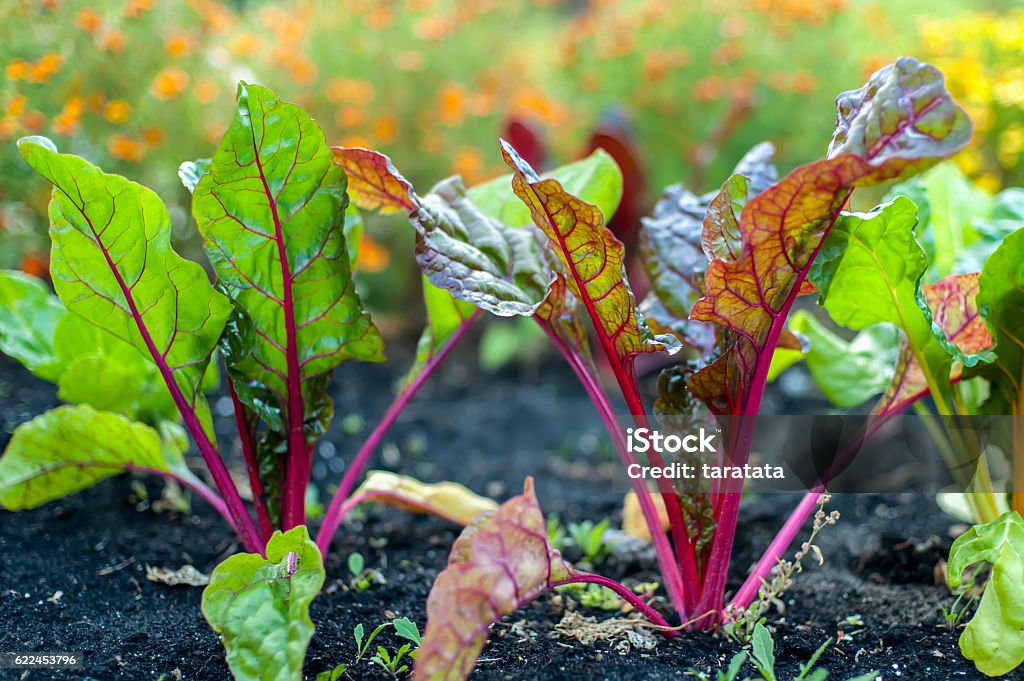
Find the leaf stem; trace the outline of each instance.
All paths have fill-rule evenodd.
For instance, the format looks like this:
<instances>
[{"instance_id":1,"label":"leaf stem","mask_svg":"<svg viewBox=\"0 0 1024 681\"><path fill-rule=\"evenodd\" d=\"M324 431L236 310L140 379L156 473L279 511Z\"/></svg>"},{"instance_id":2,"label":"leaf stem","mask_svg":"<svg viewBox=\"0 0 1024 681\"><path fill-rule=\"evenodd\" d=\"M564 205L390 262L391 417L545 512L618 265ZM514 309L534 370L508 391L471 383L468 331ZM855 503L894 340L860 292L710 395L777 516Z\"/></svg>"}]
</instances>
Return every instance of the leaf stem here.
<instances>
[{"instance_id":1,"label":"leaf stem","mask_svg":"<svg viewBox=\"0 0 1024 681\"><path fill-rule=\"evenodd\" d=\"M358 478L386 433L421 387L469 329L482 314L481 309L477 309L465 319L438 352L428 360L414 380L399 393L353 459L352 463L348 466L336 492L333 497L317 536L317 544L322 554L326 555L334 535L345 516L354 506L345 502L352 491Z\"/></svg>"},{"instance_id":2,"label":"leaf stem","mask_svg":"<svg viewBox=\"0 0 1024 681\"><path fill-rule=\"evenodd\" d=\"M660 628L666 637L673 637L680 634L655 610L625 586L614 580L603 576L591 573L574 571L570 578L549 582L550 588L576 583L590 583L597 584L611 590Z\"/></svg>"},{"instance_id":3,"label":"leaf stem","mask_svg":"<svg viewBox=\"0 0 1024 681\"><path fill-rule=\"evenodd\" d=\"M678 614L684 621L689 613L680 567L665 534L650 492L640 479L631 477L630 480L649 530L669 598ZM623 466L627 469L632 465L638 463L636 457L629 451L622 428L604 392L582 358L567 345L546 323L535 317L535 319L564 357L591 399L615 445ZM694 588L698 583L692 580L691 584Z\"/></svg>"},{"instance_id":4,"label":"leaf stem","mask_svg":"<svg viewBox=\"0 0 1024 681\"><path fill-rule=\"evenodd\" d=\"M251 423L248 418L248 410L238 396L225 364L225 376L233 406L234 418L240 441L254 503L259 531L264 542L269 541L273 531L258 462Z\"/></svg>"}]
</instances>

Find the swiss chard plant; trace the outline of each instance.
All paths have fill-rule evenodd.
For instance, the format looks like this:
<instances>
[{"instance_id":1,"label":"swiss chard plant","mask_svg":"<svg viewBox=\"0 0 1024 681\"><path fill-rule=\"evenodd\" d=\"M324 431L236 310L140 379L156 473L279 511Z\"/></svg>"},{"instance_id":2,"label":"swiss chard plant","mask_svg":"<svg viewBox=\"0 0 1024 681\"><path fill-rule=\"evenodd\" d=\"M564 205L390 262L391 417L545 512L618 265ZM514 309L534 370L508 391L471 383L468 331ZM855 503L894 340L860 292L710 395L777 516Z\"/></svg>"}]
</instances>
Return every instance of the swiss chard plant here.
<instances>
[{"instance_id":1,"label":"swiss chard plant","mask_svg":"<svg viewBox=\"0 0 1024 681\"><path fill-rule=\"evenodd\" d=\"M347 170L357 203L408 213L417 231L417 258L428 280L459 299L486 302L498 313L531 315L564 356L598 408L625 466L637 462L596 368L590 338L610 372L635 428L652 426L633 367L640 354L681 352L688 361L664 371L654 412L662 428L683 430L699 422L718 421L725 442L723 462L742 466L748 458L773 356L777 350L800 348L800 340L785 326L796 298L820 290L810 280L814 266L825 272L817 277L826 300L832 289L825 265L817 264L833 229L863 219L843 212L854 189L906 178L932 166L966 145L972 131L966 115L945 90L941 73L908 57L875 73L864 87L838 97L838 123L826 157L777 179L768 145L753 149L719 191L701 197L679 189L669 196L641 233L644 263L652 279L652 297L638 305L625 274L624 247L606 227L606 213L556 178L542 178L505 142L500 152L512 172L510 189L523 206L515 207L507 193L480 197L449 181L420 197L385 157L360 149L336 149L337 159ZM748 607L787 546L816 507L826 483L823 479L797 508L741 590L726 604L725 583L742 494L743 479L706 480L696 487L677 487L662 478L657 493L668 517L669 533L663 532L657 502L641 479L632 482L654 543L669 599L682 626L712 628ZM533 567L521 574L516 558L484 545L476 556L475 530L468 530L434 589L485 600L449 613L435 596L417 666L424 678L464 678L483 644L486 622L523 604L566 576L558 559L544 541L523 560ZM907 330L936 345L923 359L937 362L935 382L950 383L953 360L971 363L939 325L931 323L912 292L895 303L913 305L926 319ZM500 604L486 596L495 592L516 596ZM892 414L910 403L896 401L886 411ZM651 465L664 466L657 453L649 455ZM547 535L540 527L528 533L538 539ZM493 573L504 570L507 586Z\"/></svg>"},{"instance_id":2,"label":"swiss chard plant","mask_svg":"<svg viewBox=\"0 0 1024 681\"><path fill-rule=\"evenodd\" d=\"M319 127L303 110L259 86L241 84L236 117L212 158L182 164L178 174L193 197L193 215L215 275L213 284L201 265L180 257L170 245L170 215L154 192L58 150L47 138L24 138L18 145L26 162L55 185L50 206L53 294L45 283L17 272L0 272L0 348L41 378L56 383L66 404L18 426L0 461L0 503L9 510L33 508L125 471L172 478L211 504L232 526L246 552L219 565L204 596L204 613L227 647L229 664L237 678L298 675L312 628L307 608L323 582L322 557L346 514L360 503L378 502L435 514L462 525L496 505L453 483L428 484L378 470L358 484L367 462L403 409L484 310L501 315L533 315L545 302L548 285L541 241L525 230L511 232L500 220L483 216L468 200L460 179L452 177L423 198L399 186L400 209L413 211L418 236L415 256L442 274L423 279L427 318L414 363L393 402L347 468L313 543L306 528L306 494L315 446L334 416L329 390L334 370L345 361L383 361L383 341L357 294L352 272L362 225L349 194L363 207L393 209L389 204L374 205L366 181L329 148ZM621 174L607 155L601 153L553 172L612 214L621 194ZM224 376L245 471L233 476L215 433L207 395ZM514 222L524 213L487 184L471 190L485 204ZM185 465L190 439L201 456L212 486ZM458 251L458 235L467 229L486 246L467 255ZM256 606L276 615L248 620Z\"/></svg>"}]
</instances>

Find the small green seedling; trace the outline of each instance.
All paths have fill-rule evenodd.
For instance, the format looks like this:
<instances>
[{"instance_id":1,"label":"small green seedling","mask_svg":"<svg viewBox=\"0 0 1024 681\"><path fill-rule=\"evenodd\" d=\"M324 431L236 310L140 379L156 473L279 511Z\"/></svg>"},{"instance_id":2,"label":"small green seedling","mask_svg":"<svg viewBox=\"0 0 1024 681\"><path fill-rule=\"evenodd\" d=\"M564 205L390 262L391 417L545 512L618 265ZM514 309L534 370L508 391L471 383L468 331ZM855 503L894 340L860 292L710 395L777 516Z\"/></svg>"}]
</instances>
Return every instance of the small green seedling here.
<instances>
[{"instance_id":1,"label":"small green seedling","mask_svg":"<svg viewBox=\"0 0 1024 681\"><path fill-rule=\"evenodd\" d=\"M740 681L739 675L744 663L749 661L758 672L759 677L746 677L741 681L783 681L776 675L774 642L770 632L761 622L756 622L751 639L751 650L738 653L734 656L726 670L715 670L715 681ZM815 668L821 656L832 642L830 637L816 650L806 662L800 665L798 673L790 681L825 681L829 675L828 669ZM847 680L850 681L873 681L877 676L877 672L872 671ZM707 681L712 677L691 667L686 673L690 676Z\"/></svg>"},{"instance_id":2,"label":"small green seedling","mask_svg":"<svg viewBox=\"0 0 1024 681\"><path fill-rule=\"evenodd\" d=\"M577 523L568 523L567 530L569 535L573 542L582 553L585 561L593 566L603 563L608 557L613 544L606 542L604 537L609 525L609 520L605 519L596 524L588 520Z\"/></svg>"},{"instance_id":3,"label":"small green seedling","mask_svg":"<svg viewBox=\"0 0 1024 681\"><path fill-rule=\"evenodd\" d=\"M336 667L329 671L320 672L316 677L316 681L340 681L349 667L343 663L336 666Z\"/></svg>"},{"instance_id":4,"label":"small green seedling","mask_svg":"<svg viewBox=\"0 0 1024 681\"><path fill-rule=\"evenodd\" d=\"M347 566L351 575L350 588L354 589L361 592L369 589L375 584L385 583L383 577L379 571L375 569L366 567L365 559L362 554L356 552L349 555L347 561Z\"/></svg>"},{"instance_id":5,"label":"small green seedling","mask_svg":"<svg viewBox=\"0 0 1024 681\"><path fill-rule=\"evenodd\" d=\"M547 518L547 530L549 543L553 549L560 551L564 550L567 535L566 530L558 514L550 514Z\"/></svg>"}]
</instances>

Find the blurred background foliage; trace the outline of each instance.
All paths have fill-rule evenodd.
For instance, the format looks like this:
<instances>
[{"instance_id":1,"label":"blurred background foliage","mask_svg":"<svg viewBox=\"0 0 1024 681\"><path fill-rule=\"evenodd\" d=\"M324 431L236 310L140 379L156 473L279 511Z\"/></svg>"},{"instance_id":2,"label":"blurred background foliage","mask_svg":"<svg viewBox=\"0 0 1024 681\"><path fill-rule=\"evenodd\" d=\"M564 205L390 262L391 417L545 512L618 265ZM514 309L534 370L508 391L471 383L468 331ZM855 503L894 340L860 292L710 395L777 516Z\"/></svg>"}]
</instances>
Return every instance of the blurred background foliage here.
<instances>
[{"instance_id":1,"label":"blurred background foliage","mask_svg":"<svg viewBox=\"0 0 1024 681\"><path fill-rule=\"evenodd\" d=\"M332 144L374 147L388 154L423 189L453 172L474 183L504 172L495 140L513 125L526 130L550 166L578 158L592 146L594 131L609 130L635 150L641 182L635 200L642 215L666 184L683 181L693 190L707 190L720 183L739 156L759 140L773 140L782 170L821 157L832 131L836 93L860 86L870 73L905 53L934 63L947 73L950 88L976 122L975 141L955 161L979 188L990 193L1023 180L1019 160L1024 148L1024 0L903 0L897 3L872 0L523 0L367 0L282 2L195 0L1 0L3 85L0 89L0 265L45 274L47 184L23 165L14 140L29 133L51 136L60 147L155 189L170 207L180 247L194 256L187 196L175 176L179 162L211 154L233 114L236 81L255 81L302 105L318 119ZM409 245L409 229L386 223L364 240L360 264L375 306L394 309L415 282L415 269L386 268L392 253Z\"/></svg>"}]
</instances>

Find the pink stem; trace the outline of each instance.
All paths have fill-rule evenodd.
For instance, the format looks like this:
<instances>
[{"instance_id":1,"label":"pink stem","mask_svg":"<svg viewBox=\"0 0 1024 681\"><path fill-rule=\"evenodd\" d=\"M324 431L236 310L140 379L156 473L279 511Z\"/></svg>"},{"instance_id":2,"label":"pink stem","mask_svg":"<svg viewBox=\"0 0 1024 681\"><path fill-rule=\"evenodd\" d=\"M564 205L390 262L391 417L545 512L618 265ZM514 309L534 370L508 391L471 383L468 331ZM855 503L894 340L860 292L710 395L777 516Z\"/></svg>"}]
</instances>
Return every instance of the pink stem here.
<instances>
[{"instance_id":1,"label":"pink stem","mask_svg":"<svg viewBox=\"0 0 1024 681\"><path fill-rule=\"evenodd\" d=\"M228 385L229 393L232 400L235 424L238 431L251 489L260 533L263 541L268 542L273 532L273 526L271 522L256 454L252 428L247 416L246 408L239 398L229 375L225 367L225 374Z\"/></svg>"},{"instance_id":2,"label":"pink stem","mask_svg":"<svg viewBox=\"0 0 1024 681\"><path fill-rule=\"evenodd\" d=\"M639 478L629 478L633 487L649 530L669 598L681 619L685 620L689 614L681 574L670 544L662 528L662 524L648 489ZM583 386L598 412L615 445L623 466L627 469L638 461L628 448L623 431L605 393L579 356L544 322L536 320L562 354Z\"/></svg>"},{"instance_id":3,"label":"pink stem","mask_svg":"<svg viewBox=\"0 0 1024 681\"><path fill-rule=\"evenodd\" d=\"M373 431L360 449L347 469L331 502L317 536L317 543L322 554L326 555L334 535L345 516L354 506L346 502L364 468L385 435L410 401L434 371L483 312L477 308L469 317L465 319L445 344L425 365L412 382L399 393Z\"/></svg>"},{"instance_id":4,"label":"pink stem","mask_svg":"<svg viewBox=\"0 0 1024 681\"><path fill-rule=\"evenodd\" d=\"M806 493L760 559L758 563L730 602L730 607L747 609L757 596L763 583L767 582L769 576L808 518L812 514L825 490L824 485L818 485Z\"/></svg>"},{"instance_id":5,"label":"pink stem","mask_svg":"<svg viewBox=\"0 0 1024 681\"><path fill-rule=\"evenodd\" d=\"M259 149L253 128L254 161L269 205L275 229L275 239L281 268L283 309L286 337L285 356L287 368L287 398L288 440L286 472L282 504L282 526L285 531L305 523L305 494L309 481L309 469L306 452L304 400L301 392L302 381L294 306L293 282L282 225L277 209L276 197L269 187L259 154Z\"/></svg>"},{"instance_id":6,"label":"pink stem","mask_svg":"<svg viewBox=\"0 0 1024 681\"><path fill-rule=\"evenodd\" d=\"M748 461L758 414L762 403L771 357L792 307L811 266L852 193L852 189L848 189L845 196L807 261L803 270L799 271L784 303L776 313L766 306L773 317L772 323L762 349L759 353L759 360L750 384L750 390L744 397L734 417L740 419L735 447L729 450L730 457L729 465L743 465ZM703 586L699 611L713 611L717 613L701 622L701 628L709 628L717 625L718 615L723 607L726 581L742 495L743 479L730 479L725 486L721 502L715 505L721 509L716 515L716 530L709 559L709 575Z\"/></svg>"},{"instance_id":7,"label":"pink stem","mask_svg":"<svg viewBox=\"0 0 1024 681\"><path fill-rule=\"evenodd\" d=\"M553 588L575 583L591 583L603 586L613 591L653 623L666 629L662 632L666 637L673 637L679 635L661 615L630 590L616 581L603 576L584 572L573 572L570 578L549 583L549 587Z\"/></svg>"}]
</instances>

